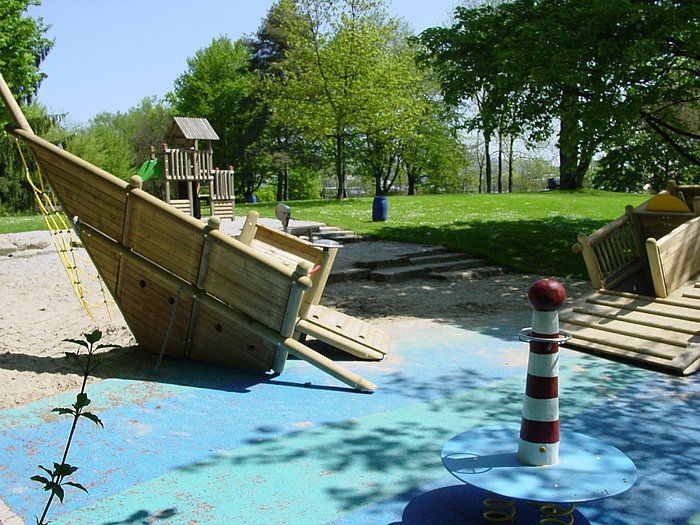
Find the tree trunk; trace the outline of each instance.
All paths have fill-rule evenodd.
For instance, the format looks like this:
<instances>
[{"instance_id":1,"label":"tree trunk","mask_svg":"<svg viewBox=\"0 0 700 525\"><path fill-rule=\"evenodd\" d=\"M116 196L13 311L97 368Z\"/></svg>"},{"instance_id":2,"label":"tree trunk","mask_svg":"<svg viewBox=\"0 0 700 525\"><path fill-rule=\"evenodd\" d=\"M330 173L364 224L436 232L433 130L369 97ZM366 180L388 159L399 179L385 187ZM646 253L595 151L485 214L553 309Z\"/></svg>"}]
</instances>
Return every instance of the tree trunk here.
<instances>
[{"instance_id":1,"label":"tree trunk","mask_svg":"<svg viewBox=\"0 0 700 525\"><path fill-rule=\"evenodd\" d=\"M406 170L408 185L407 194L410 196L415 195L415 186L416 176L417 170L414 170L406 166Z\"/></svg>"},{"instance_id":2,"label":"tree trunk","mask_svg":"<svg viewBox=\"0 0 700 525\"><path fill-rule=\"evenodd\" d=\"M336 173L338 185L336 197L339 200L343 199L346 195L345 182L344 136L339 132L335 137L336 143Z\"/></svg>"},{"instance_id":3,"label":"tree trunk","mask_svg":"<svg viewBox=\"0 0 700 525\"><path fill-rule=\"evenodd\" d=\"M509 138L509 145L508 168L508 192L512 194L513 174L513 154L514 142L515 138L512 134Z\"/></svg>"},{"instance_id":4,"label":"tree trunk","mask_svg":"<svg viewBox=\"0 0 700 525\"><path fill-rule=\"evenodd\" d=\"M285 164L285 165L283 169L283 198L285 201L289 200L289 166Z\"/></svg>"},{"instance_id":5,"label":"tree trunk","mask_svg":"<svg viewBox=\"0 0 700 525\"><path fill-rule=\"evenodd\" d=\"M592 160L592 154L581 142L578 131L579 127L578 117L572 113L571 108L575 103L576 95L565 92L563 96L562 107L560 119L559 149L560 171L560 189L571 190L580 189L583 185L583 180Z\"/></svg>"},{"instance_id":6,"label":"tree trunk","mask_svg":"<svg viewBox=\"0 0 700 525\"><path fill-rule=\"evenodd\" d=\"M492 193L492 170L490 154L490 145L491 133L485 129L483 133L485 142L484 144L486 172L485 174L486 182L486 193Z\"/></svg>"},{"instance_id":7,"label":"tree trunk","mask_svg":"<svg viewBox=\"0 0 700 525\"><path fill-rule=\"evenodd\" d=\"M498 193L502 193L502 137L499 131L498 142L498 170L497 189Z\"/></svg>"}]
</instances>

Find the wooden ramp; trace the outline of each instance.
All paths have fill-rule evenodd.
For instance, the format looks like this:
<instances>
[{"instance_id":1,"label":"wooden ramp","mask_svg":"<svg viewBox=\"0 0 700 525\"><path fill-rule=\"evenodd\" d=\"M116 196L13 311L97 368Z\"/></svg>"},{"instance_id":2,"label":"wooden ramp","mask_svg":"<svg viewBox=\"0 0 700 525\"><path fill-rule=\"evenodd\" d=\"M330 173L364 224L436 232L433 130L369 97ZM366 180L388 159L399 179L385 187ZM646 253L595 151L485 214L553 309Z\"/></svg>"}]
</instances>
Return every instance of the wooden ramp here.
<instances>
[{"instance_id":1,"label":"wooden ramp","mask_svg":"<svg viewBox=\"0 0 700 525\"><path fill-rule=\"evenodd\" d=\"M308 317L299 321L297 325L297 331L305 335L311 336L328 344L362 359L380 360L384 358L389 344L389 336L387 331L383 329L356 318L320 305L311 305Z\"/></svg>"},{"instance_id":2,"label":"wooden ramp","mask_svg":"<svg viewBox=\"0 0 700 525\"><path fill-rule=\"evenodd\" d=\"M573 339L566 345L595 353L618 358L634 360L653 367L659 367L680 375L688 375L700 369L700 273L666 297L660 298L603 289L597 290L582 298L560 312L560 323L562 330L572 333Z\"/></svg>"}]
</instances>

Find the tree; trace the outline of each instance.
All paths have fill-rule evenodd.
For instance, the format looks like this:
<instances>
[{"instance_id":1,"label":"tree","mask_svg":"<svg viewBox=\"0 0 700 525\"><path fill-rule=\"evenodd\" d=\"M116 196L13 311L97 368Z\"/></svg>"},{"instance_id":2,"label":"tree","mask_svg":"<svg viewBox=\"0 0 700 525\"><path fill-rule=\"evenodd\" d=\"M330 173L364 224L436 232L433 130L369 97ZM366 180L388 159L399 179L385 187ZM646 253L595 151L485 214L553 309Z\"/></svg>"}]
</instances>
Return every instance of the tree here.
<instances>
[{"instance_id":1,"label":"tree","mask_svg":"<svg viewBox=\"0 0 700 525\"><path fill-rule=\"evenodd\" d=\"M458 116L455 111L445 104L435 91L435 86L425 85L424 95L430 102L424 106L424 112L410 135L402 140L401 155L408 179L407 195L414 195L418 186L422 186L432 193L447 190L462 191L463 185L460 180L466 157L466 151L457 133L457 124Z\"/></svg>"},{"instance_id":2,"label":"tree","mask_svg":"<svg viewBox=\"0 0 700 525\"><path fill-rule=\"evenodd\" d=\"M113 124L114 116L106 111L97 115L90 120L86 127L77 130L66 140L66 149L72 153L116 176L125 180L136 173L136 159L126 136Z\"/></svg>"},{"instance_id":3,"label":"tree","mask_svg":"<svg viewBox=\"0 0 700 525\"><path fill-rule=\"evenodd\" d=\"M142 163L150 158L150 147L162 142L171 123L172 117L169 107L163 101L158 101L155 96L146 97L136 106L129 109L126 113L118 112L114 113L102 112L91 119L86 125L71 129L63 130L62 135L58 129L53 132L55 141L63 144L66 149L118 177L126 180L137 172Z\"/></svg>"},{"instance_id":4,"label":"tree","mask_svg":"<svg viewBox=\"0 0 700 525\"><path fill-rule=\"evenodd\" d=\"M248 71L249 49L241 39L233 43L228 37L222 36L213 40L208 47L198 50L193 57L187 58L187 70L176 79L172 96L174 110L180 115L207 118L221 139L213 144L215 162L235 166L237 192L242 194L244 200L248 200L252 194L263 182L270 171L269 160L263 153L260 141L266 121L264 106L256 89L255 80Z\"/></svg>"},{"instance_id":5,"label":"tree","mask_svg":"<svg viewBox=\"0 0 700 525\"><path fill-rule=\"evenodd\" d=\"M650 130L641 127L634 132L628 132L625 141L607 150L605 155L596 163L593 175L593 186L615 191L641 191L646 185L655 193L666 189L668 180L673 179L689 184L700 182L700 167L692 164L687 158L678 155L668 143L659 140ZM690 145L683 146L690 150Z\"/></svg>"},{"instance_id":6,"label":"tree","mask_svg":"<svg viewBox=\"0 0 700 525\"><path fill-rule=\"evenodd\" d=\"M333 144L338 198L345 197L347 147L350 141L358 137L386 133L396 126L398 112L403 112L404 119L410 119L413 109L406 105L406 89L411 79L401 67L404 63L397 48L399 23L388 16L382 2L370 0L281 0L278 5L285 13L283 25L290 46L286 61L281 64L281 74L270 91L270 105L278 118L304 130L309 138L329 141Z\"/></svg>"},{"instance_id":7,"label":"tree","mask_svg":"<svg viewBox=\"0 0 700 525\"><path fill-rule=\"evenodd\" d=\"M3 0L0 4L0 71L10 90L24 106L25 115L36 132L47 131L60 120L61 115L49 115L43 106L30 105L45 75L39 71L40 64L52 48L53 42L43 36L48 29L41 18L35 19L25 15L28 6L40 4L35 0ZM0 212L10 212L27 211L34 205L31 190L25 178L24 166L11 137L0 131ZM9 114L0 110L0 129L10 120Z\"/></svg>"},{"instance_id":8,"label":"tree","mask_svg":"<svg viewBox=\"0 0 700 525\"><path fill-rule=\"evenodd\" d=\"M535 140L545 138L553 133L552 122L559 122L559 140L561 187L571 189L579 187L594 155L606 141L628 129L630 123L643 119L656 131L659 140L673 139L673 132L689 131L675 127L669 118L677 104L697 104L700 96L700 49L700 5L694 0L611 0L603 5L595 0L517 0L494 7L490 6L475 9L457 8L452 28L430 28L419 37L426 49L420 58L438 71L443 89L452 100L459 101L481 88L488 89L495 112L507 119L510 112L512 125L519 127Z\"/></svg>"},{"instance_id":9,"label":"tree","mask_svg":"<svg viewBox=\"0 0 700 525\"><path fill-rule=\"evenodd\" d=\"M18 99L25 102L30 102L37 92L41 83L45 76L39 69L40 64L46 57L53 46L53 42L42 35L50 28L44 24L42 18L34 18L24 15L29 6L41 4L39 0L4 0L0 5L0 70L9 88Z\"/></svg>"},{"instance_id":10,"label":"tree","mask_svg":"<svg viewBox=\"0 0 700 525\"><path fill-rule=\"evenodd\" d=\"M19 153L13 137L3 131L0 135L0 214L9 213L25 212L34 209L35 203L33 196L33 190L26 178L24 162L26 161L31 175L36 175L36 163L27 148L23 148L24 160ZM45 107L36 101L22 107L23 112L30 126L37 134L55 142L55 138L62 137L60 122L64 115L50 115Z\"/></svg>"},{"instance_id":11,"label":"tree","mask_svg":"<svg viewBox=\"0 0 700 525\"><path fill-rule=\"evenodd\" d=\"M281 119L270 108L272 97L265 97L265 89L270 88L274 91L275 87L284 75L282 68L286 61L288 67L290 46L285 28L285 17L294 16L294 13L285 12L277 2L270 9L253 38L244 41L250 50L249 69L260 82L256 88L265 108L265 128L262 138L263 151L270 158L270 165L277 177L276 201L289 200L291 195L306 195L310 192L317 196L318 183L304 184L310 180L309 162L314 163L313 146L302 135L300 130ZM302 183L310 188L292 188L292 182ZM291 169L303 167L300 173L293 177Z\"/></svg>"}]
</instances>

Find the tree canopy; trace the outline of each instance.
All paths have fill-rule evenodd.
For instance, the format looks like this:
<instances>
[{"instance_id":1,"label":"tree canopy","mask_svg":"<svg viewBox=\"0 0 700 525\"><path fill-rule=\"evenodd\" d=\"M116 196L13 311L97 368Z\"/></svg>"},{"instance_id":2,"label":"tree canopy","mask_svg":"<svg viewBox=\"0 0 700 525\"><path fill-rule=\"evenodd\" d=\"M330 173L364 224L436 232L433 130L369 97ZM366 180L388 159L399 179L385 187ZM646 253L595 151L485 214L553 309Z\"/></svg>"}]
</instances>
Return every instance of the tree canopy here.
<instances>
[{"instance_id":1,"label":"tree canopy","mask_svg":"<svg viewBox=\"0 0 700 525\"><path fill-rule=\"evenodd\" d=\"M45 75L39 69L39 65L46 57L53 46L53 41L44 37L44 33L49 29L44 23L42 18L33 18L26 15L27 7L40 4L40 0L3 0L0 4L0 69L8 86L15 96L21 100L29 102L36 93Z\"/></svg>"},{"instance_id":2,"label":"tree canopy","mask_svg":"<svg viewBox=\"0 0 700 525\"><path fill-rule=\"evenodd\" d=\"M53 42L43 36L48 29L41 18L35 19L26 15L27 8L32 5L39 5L39 0L3 0L0 4L0 71L13 94L25 105L24 112L31 126L36 132L46 131L56 124L60 117L48 115L45 107L31 103L45 75L39 69L40 64L52 48ZM31 208L33 201L31 189L25 179L24 166L11 137L4 133L0 133L0 212L23 210ZM10 119L4 108L0 112L0 129Z\"/></svg>"},{"instance_id":3,"label":"tree canopy","mask_svg":"<svg viewBox=\"0 0 700 525\"><path fill-rule=\"evenodd\" d=\"M187 70L175 80L173 95L173 107L179 115L207 118L221 139L212 145L217 162L227 165L233 165L237 173L236 184L241 194L249 197L259 186L267 170L266 159L261 155L259 143L265 122L264 109L260 103L253 78L248 73L249 49L242 40L233 42L225 35L212 40L210 45L197 51L194 56L187 59Z\"/></svg>"},{"instance_id":4,"label":"tree canopy","mask_svg":"<svg viewBox=\"0 0 700 525\"><path fill-rule=\"evenodd\" d=\"M524 131L534 139L542 139L554 133L553 123L559 122L558 140L562 188L579 188L596 151L628 133L631 126L642 121L661 140L675 145L679 154L692 158L693 152L683 150L676 137L696 134L696 130L686 129L676 117L680 105L697 107L700 93L700 4L695 0L517 0L496 5L469 9L458 6L452 27L428 29L419 36L424 48L420 60L436 70L446 97L456 104L480 92L486 92L489 110L507 126Z\"/></svg>"},{"instance_id":5,"label":"tree canopy","mask_svg":"<svg viewBox=\"0 0 700 525\"><path fill-rule=\"evenodd\" d=\"M269 94L270 106L279 120L304 130L309 137L325 141L333 147L337 185L337 198L345 196L347 147L362 136L370 136L377 140L379 136L398 132L402 126L411 127L414 116L420 111L412 94L415 83L413 56L407 49L406 39L402 37L398 21L389 17L382 2L370 0L280 0L279 6L284 13L282 28L286 33L289 46L287 60L280 64L281 74L273 80Z\"/></svg>"}]
</instances>

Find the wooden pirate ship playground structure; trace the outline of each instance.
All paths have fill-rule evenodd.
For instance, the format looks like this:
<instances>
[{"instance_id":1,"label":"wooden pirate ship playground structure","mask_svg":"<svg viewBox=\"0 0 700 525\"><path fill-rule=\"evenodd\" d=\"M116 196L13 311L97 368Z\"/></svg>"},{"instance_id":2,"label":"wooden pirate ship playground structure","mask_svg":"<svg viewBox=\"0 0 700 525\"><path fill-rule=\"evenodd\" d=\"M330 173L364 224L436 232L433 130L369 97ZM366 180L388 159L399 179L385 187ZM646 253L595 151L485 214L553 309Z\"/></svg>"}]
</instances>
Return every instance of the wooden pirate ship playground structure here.
<instances>
[{"instance_id":1,"label":"wooden pirate ship playground structure","mask_svg":"<svg viewBox=\"0 0 700 525\"><path fill-rule=\"evenodd\" d=\"M181 358L281 374L289 354L305 360L343 382L359 390L374 390L376 386L301 342L305 334L310 334L344 351L365 359L382 359L388 346L388 336L384 330L357 319L326 309L319 304L335 253L332 249L318 247L290 235L257 225L254 214L249 216L240 240L218 231L220 220L213 216L207 224L144 191L140 177L135 176L127 183L35 135L0 75L0 94L14 122L6 127L7 131L29 147L38 165L67 216L79 218L75 224L83 244L139 345L149 351Z\"/></svg>"},{"instance_id":2,"label":"wooden pirate ship playground structure","mask_svg":"<svg viewBox=\"0 0 700 525\"><path fill-rule=\"evenodd\" d=\"M573 335L569 345L599 354L630 360L683 375L690 374L700 369L700 185L679 185L670 180L667 190L636 207L627 206L625 214L591 234L580 233L574 251L583 254L594 291L560 312L561 327Z\"/></svg>"}]
</instances>

